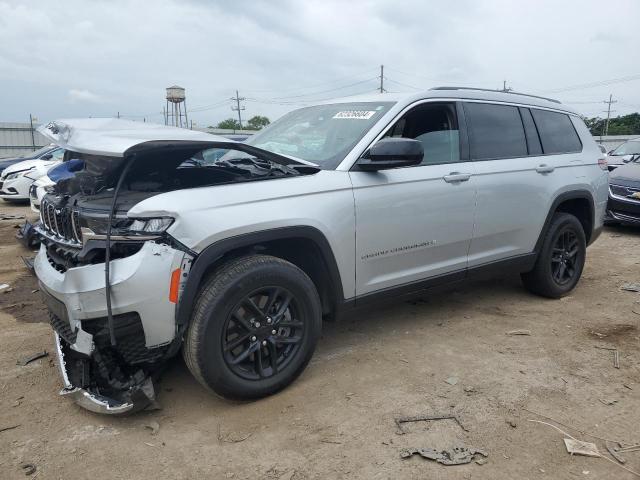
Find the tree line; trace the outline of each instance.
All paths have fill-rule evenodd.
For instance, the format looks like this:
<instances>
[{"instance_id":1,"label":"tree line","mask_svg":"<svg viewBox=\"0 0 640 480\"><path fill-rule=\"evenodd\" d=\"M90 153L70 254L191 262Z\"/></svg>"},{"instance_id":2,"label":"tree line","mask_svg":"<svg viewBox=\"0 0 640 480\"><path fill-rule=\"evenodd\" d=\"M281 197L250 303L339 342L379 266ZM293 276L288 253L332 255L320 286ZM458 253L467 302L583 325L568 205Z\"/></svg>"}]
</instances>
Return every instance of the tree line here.
<instances>
[{"instance_id":1,"label":"tree line","mask_svg":"<svg viewBox=\"0 0 640 480\"><path fill-rule=\"evenodd\" d=\"M614 117L609 120L608 135L640 135L640 113L634 113L626 115ZM607 118L596 117L584 119L587 126L593 135L596 136L605 135Z\"/></svg>"},{"instance_id":2,"label":"tree line","mask_svg":"<svg viewBox=\"0 0 640 480\"><path fill-rule=\"evenodd\" d=\"M237 119L230 118L226 119L220 122L215 126L209 126L208 128L228 129L233 130L239 130L243 129L248 130L259 130L270 124L269 117L257 115L247 120L245 124L241 126Z\"/></svg>"}]
</instances>

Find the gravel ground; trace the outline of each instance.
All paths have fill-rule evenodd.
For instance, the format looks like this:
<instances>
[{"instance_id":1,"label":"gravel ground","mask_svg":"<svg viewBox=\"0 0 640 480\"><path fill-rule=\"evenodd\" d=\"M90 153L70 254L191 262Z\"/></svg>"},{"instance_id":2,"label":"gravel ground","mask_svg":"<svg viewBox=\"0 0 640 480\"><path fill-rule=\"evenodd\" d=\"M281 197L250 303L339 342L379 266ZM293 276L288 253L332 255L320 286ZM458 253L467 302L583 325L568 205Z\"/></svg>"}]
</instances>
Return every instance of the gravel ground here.
<instances>
[{"instance_id":1,"label":"gravel ground","mask_svg":"<svg viewBox=\"0 0 640 480\"><path fill-rule=\"evenodd\" d=\"M0 283L10 283L12 291L0 294L0 479L26 478L19 464L32 463L39 479L96 478L136 479L140 478L367 479L514 479L623 479L636 477L605 459L567 455L561 432L532 420L551 422L577 438L593 442L606 454L605 441L579 432L628 443L640 443L640 350L639 345L640 293L621 290L623 283L640 282L640 229L608 228L588 252L584 276L573 294L561 300L545 300L526 293L517 277L464 285L417 300L358 313L340 323L327 323L313 361L296 383L276 396L250 403L229 402L207 393L190 375L180 357L175 360L157 387L161 409L124 418L111 418L88 413L56 394L61 386L53 355L19 367L16 359L44 349L53 352L52 334L33 279L19 257L32 255L13 240L17 220L0 220ZM473 447L487 451L486 463L447 467L417 456L401 460L400 453L403 448L446 448L454 446ZM400 435L393 420L398 416L456 414L462 425L450 420L408 423ZM640 472L640 451L626 454L626 467ZM0 214L27 214L28 208L0 204ZM595 347L617 348L620 368L613 368L613 352ZM518 329L530 330L530 335L507 335ZM159 424L157 434L146 426Z\"/></svg>"}]
</instances>

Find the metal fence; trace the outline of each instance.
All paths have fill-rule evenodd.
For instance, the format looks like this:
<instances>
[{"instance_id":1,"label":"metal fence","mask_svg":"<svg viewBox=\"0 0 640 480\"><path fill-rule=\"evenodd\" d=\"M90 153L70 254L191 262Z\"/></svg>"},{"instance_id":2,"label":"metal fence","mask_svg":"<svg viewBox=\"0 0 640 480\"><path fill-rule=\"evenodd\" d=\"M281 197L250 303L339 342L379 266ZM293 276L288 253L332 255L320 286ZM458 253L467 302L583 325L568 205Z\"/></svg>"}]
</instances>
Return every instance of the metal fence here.
<instances>
[{"instance_id":1,"label":"metal fence","mask_svg":"<svg viewBox=\"0 0 640 480\"><path fill-rule=\"evenodd\" d=\"M25 155L49 143L46 138L35 131L39 124L22 123L0 122L0 158L5 157L13 157Z\"/></svg>"}]
</instances>

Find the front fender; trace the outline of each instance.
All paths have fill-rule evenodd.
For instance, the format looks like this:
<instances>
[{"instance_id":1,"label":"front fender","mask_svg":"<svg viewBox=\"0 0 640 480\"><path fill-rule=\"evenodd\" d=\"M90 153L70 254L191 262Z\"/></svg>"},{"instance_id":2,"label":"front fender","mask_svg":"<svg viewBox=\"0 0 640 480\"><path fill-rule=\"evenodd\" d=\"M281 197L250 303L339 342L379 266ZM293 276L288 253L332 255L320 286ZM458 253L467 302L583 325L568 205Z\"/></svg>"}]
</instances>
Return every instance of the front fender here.
<instances>
[{"instance_id":1,"label":"front fender","mask_svg":"<svg viewBox=\"0 0 640 480\"><path fill-rule=\"evenodd\" d=\"M280 240L301 238L311 240L320 250L330 278L334 297L339 302L344 302L342 291L343 284L336 260L330 245L324 234L316 228L308 226L291 226L260 231L227 238L214 243L205 248L195 259L191 266L187 280L178 305L176 322L180 332L189 323L192 311L196 301L200 285L207 270L227 253L234 250L273 241Z\"/></svg>"}]
</instances>

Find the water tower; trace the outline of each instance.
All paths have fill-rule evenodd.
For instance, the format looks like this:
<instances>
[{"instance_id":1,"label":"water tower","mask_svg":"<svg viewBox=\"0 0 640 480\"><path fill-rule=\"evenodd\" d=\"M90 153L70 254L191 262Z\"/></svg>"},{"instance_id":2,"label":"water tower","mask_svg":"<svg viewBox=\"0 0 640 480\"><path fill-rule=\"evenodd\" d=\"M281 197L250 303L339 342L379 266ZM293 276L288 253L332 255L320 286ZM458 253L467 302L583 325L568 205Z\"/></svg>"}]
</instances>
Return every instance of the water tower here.
<instances>
[{"instance_id":1,"label":"water tower","mask_svg":"<svg viewBox=\"0 0 640 480\"><path fill-rule=\"evenodd\" d=\"M166 125L170 125L178 127L188 128L188 122L186 106L185 88L175 85L170 87L166 88L166 99L165 122Z\"/></svg>"}]
</instances>

